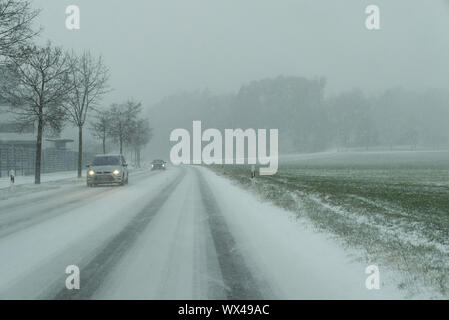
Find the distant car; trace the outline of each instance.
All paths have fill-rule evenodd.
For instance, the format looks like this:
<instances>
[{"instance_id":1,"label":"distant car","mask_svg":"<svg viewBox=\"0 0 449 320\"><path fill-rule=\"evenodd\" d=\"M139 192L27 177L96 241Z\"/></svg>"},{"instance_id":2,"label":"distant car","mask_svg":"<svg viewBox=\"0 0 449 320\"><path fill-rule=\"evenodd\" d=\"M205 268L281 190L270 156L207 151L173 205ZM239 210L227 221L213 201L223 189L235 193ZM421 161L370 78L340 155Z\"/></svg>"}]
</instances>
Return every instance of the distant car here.
<instances>
[{"instance_id":1,"label":"distant car","mask_svg":"<svg viewBox=\"0 0 449 320\"><path fill-rule=\"evenodd\" d=\"M86 167L88 167L87 176L87 186L90 187L101 184L116 184L121 185L128 184L128 173L127 164L124 157L118 154L112 154L110 155L99 155L95 156L91 164Z\"/></svg>"},{"instance_id":2,"label":"distant car","mask_svg":"<svg viewBox=\"0 0 449 320\"><path fill-rule=\"evenodd\" d=\"M161 160L157 159L159 160L153 160L151 164L151 170L165 170L167 165L165 161Z\"/></svg>"}]
</instances>

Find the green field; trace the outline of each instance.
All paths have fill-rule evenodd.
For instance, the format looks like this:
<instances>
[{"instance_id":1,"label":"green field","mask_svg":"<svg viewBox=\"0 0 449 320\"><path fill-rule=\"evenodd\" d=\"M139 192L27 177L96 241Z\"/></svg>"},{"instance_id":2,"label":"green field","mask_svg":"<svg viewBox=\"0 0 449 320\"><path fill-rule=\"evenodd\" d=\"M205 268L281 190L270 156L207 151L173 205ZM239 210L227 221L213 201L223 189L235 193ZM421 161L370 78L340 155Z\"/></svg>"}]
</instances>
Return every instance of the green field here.
<instances>
[{"instance_id":1,"label":"green field","mask_svg":"<svg viewBox=\"0 0 449 320\"><path fill-rule=\"evenodd\" d=\"M249 166L237 166L213 167L217 172L228 177L256 193L263 198L294 212L300 217L310 220L317 229L328 232L336 237L344 245L362 250L361 258L371 263L387 265L401 275L397 285L408 293L410 297L425 292L435 298L449 298L449 150L439 152L369 152L320 154L284 157L275 176L258 177L254 180L250 179Z\"/></svg>"}]
</instances>

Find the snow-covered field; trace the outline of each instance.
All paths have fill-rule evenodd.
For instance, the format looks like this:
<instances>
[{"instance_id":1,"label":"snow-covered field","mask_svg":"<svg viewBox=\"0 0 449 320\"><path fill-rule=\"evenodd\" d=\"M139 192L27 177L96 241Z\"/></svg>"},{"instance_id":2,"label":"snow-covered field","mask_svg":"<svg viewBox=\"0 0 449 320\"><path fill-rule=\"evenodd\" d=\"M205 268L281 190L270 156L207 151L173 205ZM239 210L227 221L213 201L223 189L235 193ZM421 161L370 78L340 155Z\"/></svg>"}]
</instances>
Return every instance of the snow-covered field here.
<instances>
[{"instance_id":1,"label":"snow-covered field","mask_svg":"<svg viewBox=\"0 0 449 320\"><path fill-rule=\"evenodd\" d=\"M32 193L0 200L0 298L93 299L135 298L140 299L229 299L285 298L366 299L402 298L405 294L395 287L394 274L381 267L381 290L368 290L365 286L367 264L356 261L352 251L345 250L325 234L315 232L307 223L297 220L294 214L276 206L263 202L256 196L205 168L193 167L171 167L166 171L157 172L141 171L130 174L130 185L123 187L108 187L86 188L83 181L67 179L44 183ZM81 290L68 290L65 286L67 265L78 265L81 273Z\"/></svg>"},{"instance_id":2,"label":"snow-covered field","mask_svg":"<svg viewBox=\"0 0 449 320\"><path fill-rule=\"evenodd\" d=\"M281 158L278 175L261 177L251 181L248 167L237 166L215 167L216 173L231 179L260 198L295 213L297 219L305 221L324 234L330 235L343 246L360 251L356 256L365 263L374 263L384 268L396 271L396 286L407 293L407 297L449 298L449 151L388 152L377 151L373 152L351 152L296 155Z\"/></svg>"}]
</instances>

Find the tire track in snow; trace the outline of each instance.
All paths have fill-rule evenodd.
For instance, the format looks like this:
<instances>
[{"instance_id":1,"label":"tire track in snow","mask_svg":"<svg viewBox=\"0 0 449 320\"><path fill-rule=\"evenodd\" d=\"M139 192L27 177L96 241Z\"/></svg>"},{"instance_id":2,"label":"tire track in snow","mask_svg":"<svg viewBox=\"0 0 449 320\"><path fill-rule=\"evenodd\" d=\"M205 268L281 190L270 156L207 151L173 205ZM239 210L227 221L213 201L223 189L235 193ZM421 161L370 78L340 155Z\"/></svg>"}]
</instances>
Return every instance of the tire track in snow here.
<instances>
[{"instance_id":1,"label":"tire track in snow","mask_svg":"<svg viewBox=\"0 0 449 320\"><path fill-rule=\"evenodd\" d=\"M48 201L50 195L55 198L61 199L60 196L64 196L71 192L82 192L86 189L82 186L77 184L77 185L67 187L65 186L59 190L54 190L58 188L58 187L51 188L51 194L47 194L48 190L42 191L45 194L39 195L39 191L37 192L37 196L33 197L32 199L24 200L20 198L16 202L3 205L2 201L7 201L10 199L0 201L0 205L1 211L0 216L12 210L17 210L21 208L26 208L31 205L36 205Z\"/></svg>"},{"instance_id":2,"label":"tire track in snow","mask_svg":"<svg viewBox=\"0 0 449 320\"><path fill-rule=\"evenodd\" d=\"M78 180L74 180L72 185L68 182L63 180L46 182L41 184L41 186L49 185L53 186L49 195L49 189L44 189L39 191L33 190L32 193L36 194L29 199L18 196L18 200L12 203L7 199L0 200L0 210L1 208L0 216L12 210L16 211L21 208L26 208L32 205L36 205L47 202L50 196L54 199L58 199L57 201L60 206L64 196L74 193L88 192L88 190L92 191L96 189L87 189L85 178L82 177L83 181ZM147 176L159 173L160 172L141 172L140 171L133 173L129 173L132 178L131 182L135 179L140 180L146 178ZM62 181L65 183L58 186L57 183ZM19 185L23 187L27 185ZM14 197L10 198L14 200Z\"/></svg>"},{"instance_id":3,"label":"tire track in snow","mask_svg":"<svg viewBox=\"0 0 449 320\"><path fill-rule=\"evenodd\" d=\"M1 207L0 222L0 239L12 234L31 227L43 222L70 212L76 208L87 205L92 201L105 195L110 195L118 192L124 187L118 187L112 188L107 186L101 189L93 190L85 186L80 189L79 186L62 190L57 192L56 195L52 194L52 199L49 200L49 195L42 196L32 201L26 201L15 206L11 205ZM19 208L27 208L30 204L34 204L35 211L22 213ZM160 172L147 174L140 174L136 176L138 182L150 175L154 175ZM14 214L9 221L3 217L9 213L8 209L21 213ZM73 189L74 193L69 192ZM63 196L59 197L60 193ZM50 203L45 203L46 200Z\"/></svg>"},{"instance_id":4,"label":"tire track in snow","mask_svg":"<svg viewBox=\"0 0 449 320\"><path fill-rule=\"evenodd\" d=\"M64 201L64 198L59 198L52 204L43 206L35 211L22 213L13 216L13 218L4 222L0 221L0 239L12 234L46 221L69 212L78 207L83 206L89 203L93 200L101 197L105 194L111 194L118 191L113 189L106 189L98 192L87 194L83 191L74 198L70 195L70 201Z\"/></svg>"},{"instance_id":5,"label":"tire track in snow","mask_svg":"<svg viewBox=\"0 0 449 320\"><path fill-rule=\"evenodd\" d=\"M98 288L100 288L107 275L135 242L140 235L165 203L174 191L177 185L181 182L185 175L185 170L170 183L160 191L159 195L155 198L141 211L116 235L109 241L105 245L84 267L80 267L81 277L81 289L72 291L62 288L57 294L49 299L70 300L82 300L91 298Z\"/></svg>"},{"instance_id":6,"label":"tire track in snow","mask_svg":"<svg viewBox=\"0 0 449 320\"><path fill-rule=\"evenodd\" d=\"M227 299L234 300L256 300L263 299L260 289L255 279L246 264L243 255L237 250L236 242L229 230L218 204L206 180L197 168L198 178L202 201L208 218L208 222L215 247L218 260L224 283Z\"/></svg>"}]
</instances>

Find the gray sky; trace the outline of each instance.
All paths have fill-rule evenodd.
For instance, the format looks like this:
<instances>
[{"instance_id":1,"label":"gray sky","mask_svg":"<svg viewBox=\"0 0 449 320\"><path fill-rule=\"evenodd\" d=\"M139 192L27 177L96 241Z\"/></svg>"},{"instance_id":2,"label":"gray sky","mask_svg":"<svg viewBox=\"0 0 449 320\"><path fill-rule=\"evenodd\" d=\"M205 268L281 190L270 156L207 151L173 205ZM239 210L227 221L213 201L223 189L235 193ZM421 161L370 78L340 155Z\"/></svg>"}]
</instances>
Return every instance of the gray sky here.
<instances>
[{"instance_id":1,"label":"gray sky","mask_svg":"<svg viewBox=\"0 0 449 320\"><path fill-rule=\"evenodd\" d=\"M328 80L328 92L332 93L358 87L370 93L394 86L416 89L429 87L448 88L449 62L449 5L447 0L347 0L343 1L327 0L229 0L225 1L205 0L70 0L35 0L35 5L43 9L40 20L44 29L42 40L50 39L56 44L79 50L89 48L96 53L103 53L112 75L111 84L115 91L107 96L105 103L124 100L132 97L150 105L168 94L207 88L216 93L235 92L243 83L267 77L275 77L281 74L296 76L325 76ZM376 3L381 9L381 31L369 31L365 29L365 6ZM79 5L81 12L81 31L70 31L65 28L65 7L71 4Z\"/></svg>"}]
</instances>

